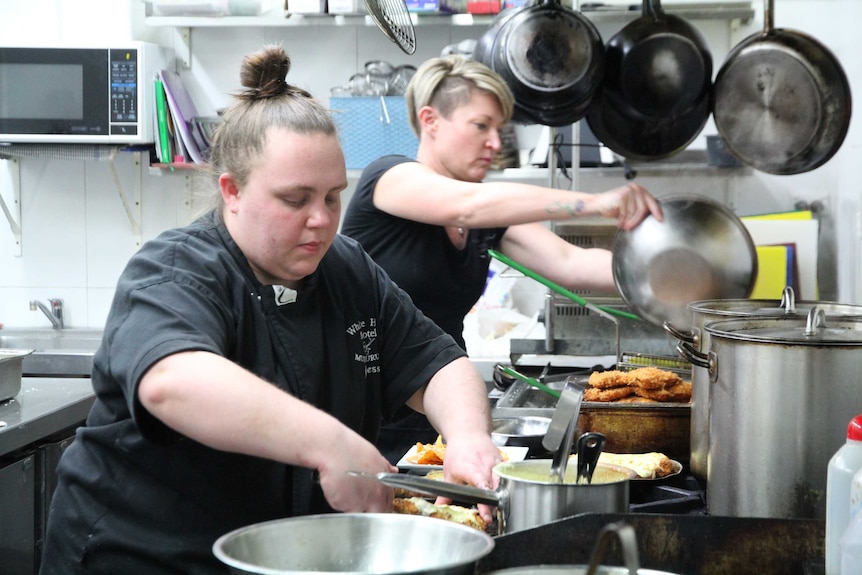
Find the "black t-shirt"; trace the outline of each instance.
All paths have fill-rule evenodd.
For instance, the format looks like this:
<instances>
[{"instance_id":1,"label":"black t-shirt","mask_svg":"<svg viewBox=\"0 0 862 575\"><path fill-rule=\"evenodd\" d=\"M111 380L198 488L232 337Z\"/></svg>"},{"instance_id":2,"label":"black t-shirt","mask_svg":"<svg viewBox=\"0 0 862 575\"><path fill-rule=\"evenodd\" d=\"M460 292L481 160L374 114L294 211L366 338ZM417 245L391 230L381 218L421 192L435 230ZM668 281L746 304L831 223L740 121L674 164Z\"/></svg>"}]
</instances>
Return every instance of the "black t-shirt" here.
<instances>
[{"instance_id":1,"label":"black t-shirt","mask_svg":"<svg viewBox=\"0 0 862 575\"><path fill-rule=\"evenodd\" d=\"M487 250L497 248L506 228L470 229L466 248L460 251L451 243L444 227L416 222L391 215L376 208L373 203L373 194L377 181L387 170L401 163L415 161L403 156L386 156L371 163L362 173L353 196L347 208L341 229L342 233L357 240L374 260L385 269L393 280L410 295L417 307L464 347L463 330L463 319L482 294L486 283L490 259Z\"/></svg>"},{"instance_id":2,"label":"black t-shirt","mask_svg":"<svg viewBox=\"0 0 862 575\"><path fill-rule=\"evenodd\" d=\"M168 231L140 248L120 277L100 348L95 355L92 382L97 398L86 422L58 465L59 485L51 505L42 573L224 573L225 569L210 552L216 538L238 527L287 516L330 511L311 470L254 457L214 450L173 431L144 410L135 393L142 375L158 360L182 350L203 350L222 355L294 395L330 413L373 442L382 417L390 416L441 367L465 354L450 337L423 316L353 240L338 235L320 265L297 292L260 284L218 216L212 213L185 228Z\"/></svg>"}]
</instances>

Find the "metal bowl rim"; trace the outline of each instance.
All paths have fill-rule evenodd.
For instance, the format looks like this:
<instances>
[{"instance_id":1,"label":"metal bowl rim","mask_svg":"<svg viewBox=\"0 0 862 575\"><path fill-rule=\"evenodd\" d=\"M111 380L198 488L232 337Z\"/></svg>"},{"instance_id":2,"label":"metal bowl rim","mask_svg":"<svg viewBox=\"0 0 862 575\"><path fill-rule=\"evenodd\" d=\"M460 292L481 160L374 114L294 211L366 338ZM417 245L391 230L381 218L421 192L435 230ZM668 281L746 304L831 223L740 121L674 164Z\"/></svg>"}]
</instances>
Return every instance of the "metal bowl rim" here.
<instances>
[{"instance_id":1,"label":"metal bowl rim","mask_svg":"<svg viewBox=\"0 0 862 575\"><path fill-rule=\"evenodd\" d=\"M243 526L221 536L213 543L212 550L217 559L229 567L260 575L268 575L309 574L310 570L290 570L266 568L234 558L226 553L223 548L229 542L243 534L253 530L268 529L286 523L299 523L315 521L334 521L338 519L384 520L392 522L413 523L417 521L429 521L431 525L454 532L461 532L475 539L484 541L485 544L470 557L434 565L433 570L445 569L477 561L492 551L495 545L494 539L488 534L471 527L435 518L413 515L406 515L391 513L334 513L330 514L316 514L282 518ZM357 575L364 572L350 571L312 571L317 575ZM412 573L419 573L429 570L426 566L394 572L390 575ZM377 575L387 575L385 572Z\"/></svg>"}]
</instances>

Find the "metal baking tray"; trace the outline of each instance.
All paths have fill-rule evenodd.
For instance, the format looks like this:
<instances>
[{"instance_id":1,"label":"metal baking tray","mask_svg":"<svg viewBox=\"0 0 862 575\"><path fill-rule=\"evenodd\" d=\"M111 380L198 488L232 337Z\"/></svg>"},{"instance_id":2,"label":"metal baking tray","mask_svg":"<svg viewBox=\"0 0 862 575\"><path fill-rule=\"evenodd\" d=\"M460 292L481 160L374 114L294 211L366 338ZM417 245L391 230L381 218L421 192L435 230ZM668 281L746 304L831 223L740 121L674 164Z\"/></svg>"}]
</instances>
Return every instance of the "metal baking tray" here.
<instances>
[{"instance_id":1,"label":"metal baking tray","mask_svg":"<svg viewBox=\"0 0 862 575\"><path fill-rule=\"evenodd\" d=\"M691 403L638 403L592 402L584 401L581 405L576 432L580 434L590 431L602 433L606 436L605 450L618 453L661 452L676 460L686 462L690 459L690 427ZM492 417L542 416L551 418L558 400L520 380L516 380L506 391L492 410ZM552 389L561 391L566 381L547 381L543 384ZM570 376L585 383L589 375Z\"/></svg>"}]
</instances>

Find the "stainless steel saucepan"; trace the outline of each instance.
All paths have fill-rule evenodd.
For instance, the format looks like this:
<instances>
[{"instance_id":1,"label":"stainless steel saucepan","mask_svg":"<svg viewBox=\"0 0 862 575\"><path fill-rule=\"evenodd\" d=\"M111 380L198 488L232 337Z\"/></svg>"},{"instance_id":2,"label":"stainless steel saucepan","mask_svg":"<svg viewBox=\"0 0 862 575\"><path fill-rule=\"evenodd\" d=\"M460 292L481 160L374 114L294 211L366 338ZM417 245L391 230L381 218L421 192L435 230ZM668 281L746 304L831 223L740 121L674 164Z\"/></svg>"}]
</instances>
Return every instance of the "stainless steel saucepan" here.
<instances>
[{"instance_id":1,"label":"stainless steel saucepan","mask_svg":"<svg viewBox=\"0 0 862 575\"><path fill-rule=\"evenodd\" d=\"M372 476L386 485L449 498L455 501L490 505L498 508L498 528L501 533L509 533L531 528L580 513L627 513L629 505L629 480L634 477L634 472L626 468L603 464L597 465L591 484L577 484L577 469L567 470L564 483L554 483L550 478L551 459L533 459L514 462L503 462L494 467L494 474L500 478L499 488L492 490L456 484L413 475L394 473L379 473Z\"/></svg>"}]
</instances>

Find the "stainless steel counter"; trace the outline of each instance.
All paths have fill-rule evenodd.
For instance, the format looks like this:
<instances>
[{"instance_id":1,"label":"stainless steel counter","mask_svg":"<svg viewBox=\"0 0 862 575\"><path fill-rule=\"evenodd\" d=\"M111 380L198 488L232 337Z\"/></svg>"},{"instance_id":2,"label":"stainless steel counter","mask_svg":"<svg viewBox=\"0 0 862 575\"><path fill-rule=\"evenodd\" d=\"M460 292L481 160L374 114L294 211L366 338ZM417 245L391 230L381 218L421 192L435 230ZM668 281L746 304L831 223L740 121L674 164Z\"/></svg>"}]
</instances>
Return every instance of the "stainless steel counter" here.
<instances>
[{"instance_id":1,"label":"stainless steel counter","mask_svg":"<svg viewBox=\"0 0 862 575\"><path fill-rule=\"evenodd\" d=\"M0 427L0 457L4 456L84 421L95 398L89 378L48 378L26 377L22 381L22 388L18 395L11 399L0 403L0 421L5 422L5 427Z\"/></svg>"}]
</instances>

